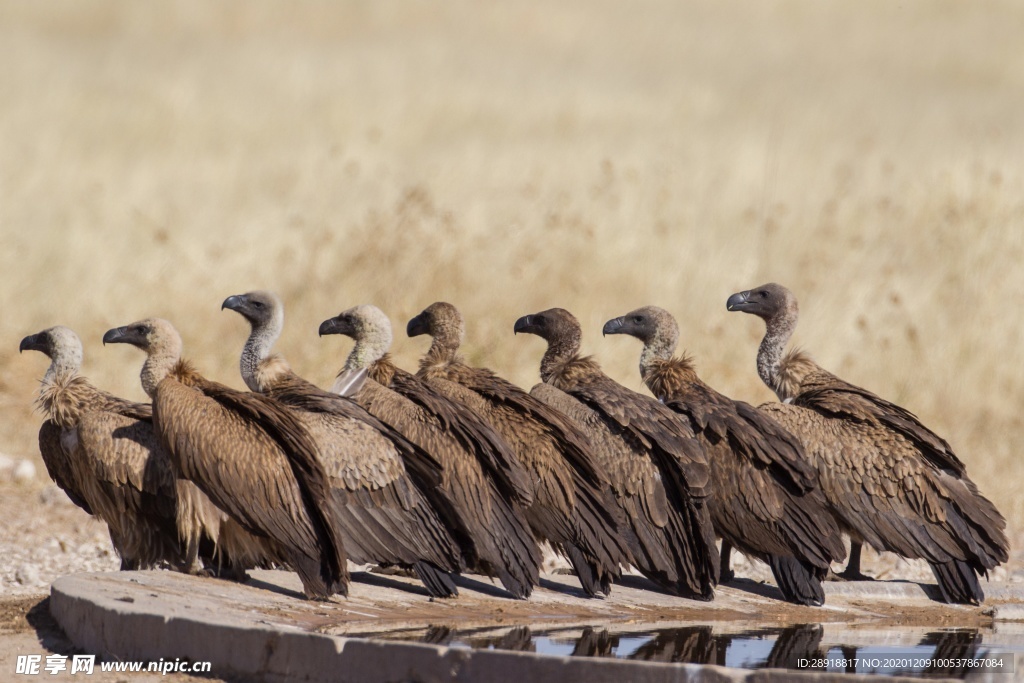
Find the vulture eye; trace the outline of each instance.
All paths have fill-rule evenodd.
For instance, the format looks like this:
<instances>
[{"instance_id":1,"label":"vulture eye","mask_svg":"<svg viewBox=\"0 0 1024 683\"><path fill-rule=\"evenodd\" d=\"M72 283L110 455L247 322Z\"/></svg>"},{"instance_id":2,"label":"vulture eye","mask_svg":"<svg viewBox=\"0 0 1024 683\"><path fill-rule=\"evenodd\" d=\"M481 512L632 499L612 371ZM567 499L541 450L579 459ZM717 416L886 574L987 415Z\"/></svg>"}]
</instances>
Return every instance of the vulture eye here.
<instances>
[{"instance_id":1,"label":"vulture eye","mask_svg":"<svg viewBox=\"0 0 1024 683\"><path fill-rule=\"evenodd\" d=\"M146 330L144 326L138 325L140 326L136 326L131 329L132 333L137 334L145 334Z\"/></svg>"},{"instance_id":2,"label":"vulture eye","mask_svg":"<svg viewBox=\"0 0 1024 683\"><path fill-rule=\"evenodd\" d=\"M765 290L763 290L757 293L762 298L767 298L768 294L769 293Z\"/></svg>"},{"instance_id":3,"label":"vulture eye","mask_svg":"<svg viewBox=\"0 0 1024 683\"><path fill-rule=\"evenodd\" d=\"M255 308L259 309L263 308L264 304L262 302L258 301L253 301L252 304Z\"/></svg>"},{"instance_id":4,"label":"vulture eye","mask_svg":"<svg viewBox=\"0 0 1024 683\"><path fill-rule=\"evenodd\" d=\"M643 321L643 317L638 315L639 316L634 316L633 321L635 323L642 323Z\"/></svg>"}]
</instances>

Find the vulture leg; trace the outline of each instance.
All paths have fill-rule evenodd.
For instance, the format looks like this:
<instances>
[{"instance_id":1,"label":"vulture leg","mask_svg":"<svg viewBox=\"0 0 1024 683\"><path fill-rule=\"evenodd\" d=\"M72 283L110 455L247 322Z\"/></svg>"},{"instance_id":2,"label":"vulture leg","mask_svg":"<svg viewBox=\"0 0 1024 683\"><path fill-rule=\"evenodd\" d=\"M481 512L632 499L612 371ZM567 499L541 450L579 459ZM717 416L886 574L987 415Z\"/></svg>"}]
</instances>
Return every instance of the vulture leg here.
<instances>
[{"instance_id":1,"label":"vulture leg","mask_svg":"<svg viewBox=\"0 0 1024 683\"><path fill-rule=\"evenodd\" d=\"M732 545L723 539L721 546L720 565L720 574L719 583L723 584L731 581L735 578L735 574L730 567Z\"/></svg>"},{"instance_id":2,"label":"vulture leg","mask_svg":"<svg viewBox=\"0 0 1024 683\"><path fill-rule=\"evenodd\" d=\"M847 566L841 573L831 575L832 580L843 581L874 581L873 577L863 574L860 569L862 545L862 542L851 541L851 547L849 559Z\"/></svg>"},{"instance_id":3,"label":"vulture leg","mask_svg":"<svg viewBox=\"0 0 1024 683\"><path fill-rule=\"evenodd\" d=\"M194 575L201 571L201 567L199 561L199 536L193 536L187 540L185 552L184 564L188 569L186 573Z\"/></svg>"}]
</instances>

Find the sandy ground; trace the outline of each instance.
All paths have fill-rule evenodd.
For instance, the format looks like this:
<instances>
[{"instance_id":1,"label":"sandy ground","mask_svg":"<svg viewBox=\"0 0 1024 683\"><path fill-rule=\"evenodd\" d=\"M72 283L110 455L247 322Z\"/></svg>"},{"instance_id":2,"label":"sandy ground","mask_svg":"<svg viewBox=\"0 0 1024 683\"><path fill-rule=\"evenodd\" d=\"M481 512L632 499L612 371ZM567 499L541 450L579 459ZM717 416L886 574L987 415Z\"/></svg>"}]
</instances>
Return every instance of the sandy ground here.
<instances>
[{"instance_id":1,"label":"sandy ground","mask_svg":"<svg viewBox=\"0 0 1024 683\"><path fill-rule=\"evenodd\" d=\"M0 584L3 596L0 600L0 680L31 680L38 677L15 676L18 655L70 655L81 652L70 643L49 613L48 604L49 585L52 580L66 574L90 571L117 570L119 562L110 545L105 525L96 521L72 504L54 485L36 479L22 484L0 484L0 516L4 521L0 534ZM97 670L87 680L106 683L120 681L173 681L177 682L226 680L213 677L200 677L178 674L124 674L102 673ZM84 680L82 675L43 673L45 680Z\"/></svg>"}]
</instances>

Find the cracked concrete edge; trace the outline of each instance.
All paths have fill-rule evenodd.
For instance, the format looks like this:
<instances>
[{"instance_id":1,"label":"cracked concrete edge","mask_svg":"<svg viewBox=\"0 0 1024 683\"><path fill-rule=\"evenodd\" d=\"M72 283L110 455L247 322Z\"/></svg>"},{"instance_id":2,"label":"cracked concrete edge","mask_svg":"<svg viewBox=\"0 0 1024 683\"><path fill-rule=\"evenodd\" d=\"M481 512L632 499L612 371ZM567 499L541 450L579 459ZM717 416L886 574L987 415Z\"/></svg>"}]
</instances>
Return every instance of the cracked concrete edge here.
<instances>
[{"instance_id":1,"label":"cracked concrete edge","mask_svg":"<svg viewBox=\"0 0 1024 683\"><path fill-rule=\"evenodd\" d=\"M75 645L106 660L149 661L181 659L211 662L214 676L241 676L270 683L297 681L348 683L388 683L399 681L430 683L511 682L551 683L582 679L592 683L620 683L625 680L641 683L780 683L784 681L803 681L819 683L850 682L844 674L771 670L752 671L707 665L658 663L600 658L568 657L495 650L473 650L413 643L402 643L339 637L199 615L170 617L142 610L129 603L77 591L85 585L74 576L56 580L51 588L50 611ZM909 681L917 679L867 676L858 677L858 683Z\"/></svg>"}]
</instances>

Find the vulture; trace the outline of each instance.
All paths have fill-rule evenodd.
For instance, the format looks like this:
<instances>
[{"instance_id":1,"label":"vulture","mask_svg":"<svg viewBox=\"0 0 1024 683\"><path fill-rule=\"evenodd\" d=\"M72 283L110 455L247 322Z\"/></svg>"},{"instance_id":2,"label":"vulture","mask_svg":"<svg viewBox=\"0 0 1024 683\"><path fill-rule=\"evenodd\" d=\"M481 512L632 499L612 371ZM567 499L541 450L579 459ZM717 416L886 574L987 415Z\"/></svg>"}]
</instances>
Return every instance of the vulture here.
<instances>
[{"instance_id":1,"label":"vulture","mask_svg":"<svg viewBox=\"0 0 1024 683\"><path fill-rule=\"evenodd\" d=\"M223 510L246 531L262 541L268 554L283 557L299 576L308 598L325 599L335 593L347 594L348 575L345 551L330 499L330 486L315 442L293 413L266 397L232 389L202 377L190 363L181 359L182 341L174 327L164 319L150 318L107 331L103 343L128 343L148 354L141 371L142 386L153 401L154 429L169 452L175 471L201 489L217 507Z\"/></svg>"},{"instance_id":2,"label":"vulture","mask_svg":"<svg viewBox=\"0 0 1024 683\"><path fill-rule=\"evenodd\" d=\"M375 306L361 304L323 322L318 330L320 335L340 334L351 337L355 343L339 376L366 369L370 377L353 398L361 406L437 459L443 466L442 484L438 491L457 514L450 524L460 539L467 566L499 579L508 591L517 598L528 597L539 580L540 551L525 519L522 508L531 498L525 473L515 475L518 464L508 447L488 425L417 377L395 366L388 353L392 339L392 329L387 316Z\"/></svg>"},{"instance_id":3,"label":"vulture","mask_svg":"<svg viewBox=\"0 0 1024 683\"><path fill-rule=\"evenodd\" d=\"M604 374L594 358L579 356L581 333L579 322L566 310L557 308L518 318L513 331L534 334L546 339L548 346L540 365L541 382L530 393L575 420L590 440L593 450L610 478L618 502L639 543L634 553L635 567L670 593L703 600L712 600L718 573L718 555L707 503L710 487L710 473L705 454L688 425L671 410L652 398L627 390Z\"/></svg>"},{"instance_id":4,"label":"vulture","mask_svg":"<svg viewBox=\"0 0 1024 683\"><path fill-rule=\"evenodd\" d=\"M630 565L632 555L621 533L626 532L624 519L615 503L607 475L597 462L583 433L562 414L487 369L471 367L465 363L458 351L464 336L463 318L455 307L445 302L436 302L408 322L407 332L410 337L427 334L432 337L431 347L421 360L418 376L456 400L469 398L466 405L488 421L514 449L517 456L530 473L534 486L533 502L527 510L527 518L536 538L547 542L571 563L587 596L609 594L612 580L620 577L621 567Z\"/></svg>"},{"instance_id":5,"label":"vulture","mask_svg":"<svg viewBox=\"0 0 1024 683\"><path fill-rule=\"evenodd\" d=\"M605 323L603 334L628 334L645 343L640 358L640 375L655 397L686 418L704 447L710 461L713 491L709 500L710 514L716 533L722 537L721 578L725 581L731 547L768 563L786 600L798 604L821 606L825 598L821 582L827 575L832 562L846 557L841 533L818 486L818 470L806 459L800 442L765 414L742 402L734 401L715 391L700 379L689 356L673 357L679 336L677 322L666 310L648 305Z\"/></svg>"},{"instance_id":6,"label":"vulture","mask_svg":"<svg viewBox=\"0 0 1024 683\"><path fill-rule=\"evenodd\" d=\"M945 602L978 604L985 599L978 578L1009 558L1004 517L967 476L965 467L947 442L927 428L909 411L824 370L800 350L783 354L797 323L798 307L793 293L778 284L769 284L729 296L726 309L754 314L766 321L766 331L757 355L758 374L784 404L767 404L761 408L803 441L805 451L818 465L821 487L838 522L851 538L850 560L843 578L864 578L859 567L862 543L909 558L923 558L930 564Z\"/></svg>"},{"instance_id":7,"label":"vulture","mask_svg":"<svg viewBox=\"0 0 1024 683\"><path fill-rule=\"evenodd\" d=\"M321 464L328 474L330 498L348 556L353 562L412 568L433 597L452 597L459 594L451 574L462 571L460 548L422 489L437 487L441 478L441 466L429 455L348 398L327 392L297 376L282 357L270 352L282 330L284 317L282 302L272 292L258 291L226 298L221 307L235 311L248 321L252 330L241 352L240 370L247 387L289 410L312 437L320 452Z\"/></svg>"},{"instance_id":8,"label":"vulture","mask_svg":"<svg viewBox=\"0 0 1024 683\"><path fill-rule=\"evenodd\" d=\"M83 357L81 340L70 328L57 326L24 338L20 344L20 351L33 350L42 352L52 360L42 380L37 405L46 418L39 432L40 451L49 475L77 506L107 523L112 543L121 560L121 570L147 569L166 564L181 570L192 570L177 532L175 480L165 451L161 448L153 433L150 406L121 399L95 387L79 374Z\"/></svg>"}]
</instances>

